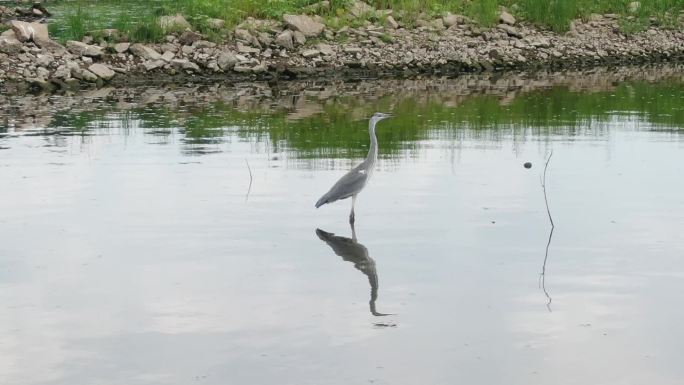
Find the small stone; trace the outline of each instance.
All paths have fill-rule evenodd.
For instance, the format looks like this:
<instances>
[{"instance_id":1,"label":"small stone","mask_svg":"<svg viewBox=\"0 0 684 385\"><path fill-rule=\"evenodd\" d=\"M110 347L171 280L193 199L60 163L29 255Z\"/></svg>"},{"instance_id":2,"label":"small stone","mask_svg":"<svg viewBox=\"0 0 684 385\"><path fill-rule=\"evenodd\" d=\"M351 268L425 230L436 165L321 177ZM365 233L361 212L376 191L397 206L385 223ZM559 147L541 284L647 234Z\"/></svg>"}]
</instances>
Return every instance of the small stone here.
<instances>
[{"instance_id":1,"label":"small stone","mask_svg":"<svg viewBox=\"0 0 684 385\"><path fill-rule=\"evenodd\" d=\"M399 27L399 25L394 18L390 15L388 15L385 21L387 26L393 29L398 29Z\"/></svg>"},{"instance_id":2,"label":"small stone","mask_svg":"<svg viewBox=\"0 0 684 385\"><path fill-rule=\"evenodd\" d=\"M513 25L516 23L516 19L509 13L505 11L501 11L500 15L499 16L499 21L504 24Z\"/></svg>"},{"instance_id":3,"label":"small stone","mask_svg":"<svg viewBox=\"0 0 684 385\"><path fill-rule=\"evenodd\" d=\"M109 80L111 79L115 76L115 72L110 69L107 65L100 63L95 63L88 67L88 70L91 72L104 80Z\"/></svg>"},{"instance_id":4,"label":"small stone","mask_svg":"<svg viewBox=\"0 0 684 385\"><path fill-rule=\"evenodd\" d=\"M320 55L320 51L319 51L315 49L309 49L311 50L306 50L302 52L302 56L305 58L310 58L315 57Z\"/></svg>"}]
</instances>

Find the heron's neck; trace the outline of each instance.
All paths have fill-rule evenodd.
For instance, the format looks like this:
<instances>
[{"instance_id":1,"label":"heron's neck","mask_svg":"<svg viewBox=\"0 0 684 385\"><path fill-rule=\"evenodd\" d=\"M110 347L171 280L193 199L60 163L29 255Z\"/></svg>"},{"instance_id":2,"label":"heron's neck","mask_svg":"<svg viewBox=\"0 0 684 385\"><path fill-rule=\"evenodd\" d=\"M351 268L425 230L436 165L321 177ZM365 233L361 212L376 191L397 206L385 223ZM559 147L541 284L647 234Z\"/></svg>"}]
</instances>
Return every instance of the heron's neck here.
<instances>
[{"instance_id":1,"label":"heron's neck","mask_svg":"<svg viewBox=\"0 0 684 385\"><path fill-rule=\"evenodd\" d=\"M377 159L378 147L377 139L375 131L375 122L371 122L369 125L370 142L370 146L366 161L372 167Z\"/></svg>"}]
</instances>

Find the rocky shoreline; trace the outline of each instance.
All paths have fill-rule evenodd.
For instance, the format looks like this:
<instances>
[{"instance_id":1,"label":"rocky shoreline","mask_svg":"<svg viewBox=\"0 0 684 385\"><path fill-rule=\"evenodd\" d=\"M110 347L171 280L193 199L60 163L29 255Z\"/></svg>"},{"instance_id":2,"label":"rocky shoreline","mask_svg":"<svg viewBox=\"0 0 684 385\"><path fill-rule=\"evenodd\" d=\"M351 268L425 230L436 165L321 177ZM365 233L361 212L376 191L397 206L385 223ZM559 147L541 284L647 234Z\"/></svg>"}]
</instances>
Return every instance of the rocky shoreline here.
<instances>
[{"instance_id":1,"label":"rocky shoreline","mask_svg":"<svg viewBox=\"0 0 684 385\"><path fill-rule=\"evenodd\" d=\"M415 27L404 26L393 18L390 11L373 9L358 1L348 12L359 15L372 13L379 17L367 19L358 27L344 26L336 29L326 26L320 17L305 15L284 15L281 21L248 19L231 31L231 39L220 44L206 40L180 15L163 17L161 22L178 32L168 34L162 44L130 44L115 30L96 31L81 41L68 41L63 45L51 39L45 23L15 20L8 22L11 28L0 35L0 89L4 93L27 91L55 91L97 87L108 84L125 86L136 83L203 83L324 78L351 79L394 77L402 78L425 74L455 76L465 73L539 69L554 70L684 61L684 31L652 26L643 32L628 34L622 33L617 15L592 15L587 21L575 20L567 33L559 34L522 23L505 11L501 12L498 25L486 29L463 16L449 14L439 18L417 21Z\"/></svg>"}]
</instances>

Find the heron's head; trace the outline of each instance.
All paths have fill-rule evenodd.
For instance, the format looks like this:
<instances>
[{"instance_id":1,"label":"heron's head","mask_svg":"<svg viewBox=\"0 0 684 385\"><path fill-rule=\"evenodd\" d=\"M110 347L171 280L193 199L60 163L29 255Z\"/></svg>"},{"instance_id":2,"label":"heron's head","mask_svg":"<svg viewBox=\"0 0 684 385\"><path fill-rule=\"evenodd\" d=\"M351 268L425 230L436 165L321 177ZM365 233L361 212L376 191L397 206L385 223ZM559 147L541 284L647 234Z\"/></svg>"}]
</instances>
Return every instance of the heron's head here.
<instances>
[{"instance_id":1,"label":"heron's head","mask_svg":"<svg viewBox=\"0 0 684 385\"><path fill-rule=\"evenodd\" d=\"M393 117L391 116L393 115L384 113L379 112L375 112L371 118L372 123L373 122L376 123L382 120L389 118Z\"/></svg>"}]
</instances>

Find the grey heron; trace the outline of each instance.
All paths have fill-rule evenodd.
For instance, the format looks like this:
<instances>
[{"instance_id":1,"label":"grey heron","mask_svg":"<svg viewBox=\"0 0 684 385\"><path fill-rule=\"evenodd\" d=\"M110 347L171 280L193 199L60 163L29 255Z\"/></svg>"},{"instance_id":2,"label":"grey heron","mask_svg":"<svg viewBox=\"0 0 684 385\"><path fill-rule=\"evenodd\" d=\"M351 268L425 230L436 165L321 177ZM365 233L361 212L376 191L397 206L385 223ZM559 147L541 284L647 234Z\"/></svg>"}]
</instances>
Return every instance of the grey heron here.
<instances>
[{"instance_id":1,"label":"grey heron","mask_svg":"<svg viewBox=\"0 0 684 385\"><path fill-rule=\"evenodd\" d=\"M392 116L389 114L377 112L369 119L370 148L366 159L343 176L331 187L331 189L320 198L315 205L316 209L323 205L351 197L352 199L352 206L349 218L349 222L353 224L355 220L354 208L357 195L361 192L366 185L372 174L377 157L378 149L378 144L375 130L376 124L380 121Z\"/></svg>"},{"instance_id":2,"label":"grey heron","mask_svg":"<svg viewBox=\"0 0 684 385\"><path fill-rule=\"evenodd\" d=\"M317 236L331 247L334 253L346 261L352 262L355 268L367 276L371 289L369 305L371 314L375 316L386 316L392 314L379 313L376 309L376 303L379 285L375 261L369 256L368 249L362 244L357 241L355 230L352 224L352 238L337 236L335 234L326 232L320 229L316 229Z\"/></svg>"}]
</instances>

